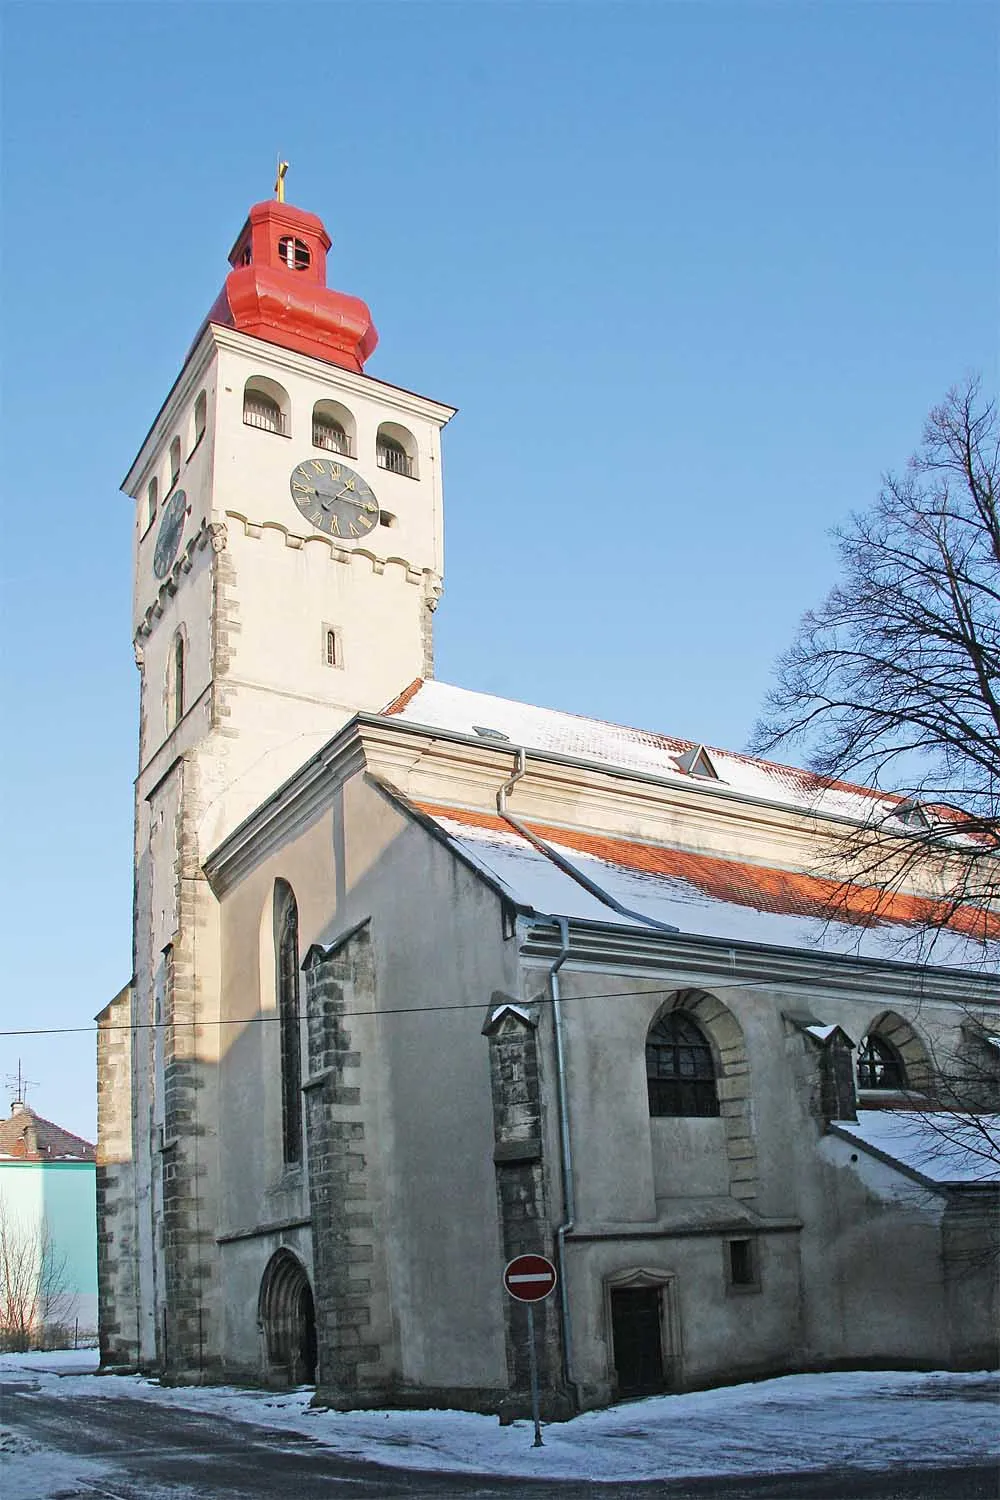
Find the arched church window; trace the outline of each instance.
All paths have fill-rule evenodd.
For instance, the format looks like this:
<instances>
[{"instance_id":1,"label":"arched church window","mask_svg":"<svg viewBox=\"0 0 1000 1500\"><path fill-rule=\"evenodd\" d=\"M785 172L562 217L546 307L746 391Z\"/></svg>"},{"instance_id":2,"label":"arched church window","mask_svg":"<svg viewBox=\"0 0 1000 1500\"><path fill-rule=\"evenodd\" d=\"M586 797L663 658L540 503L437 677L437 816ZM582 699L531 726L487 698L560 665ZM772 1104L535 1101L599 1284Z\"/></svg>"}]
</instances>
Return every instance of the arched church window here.
<instances>
[{"instance_id":1,"label":"arched church window","mask_svg":"<svg viewBox=\"0 0 1000 1500\"><path fill-rule=\"evenodd\" d=\"M687 1116L706 1117L719 1115L713 1054L707 1039L695 1021L683 1011L671 1011L656 1019L647 1034L646 1063L649 1108L651 1116Z\"/></svg>"},{"instance_id":2,"label":"arched church window","mask_svg":"<svg viewBox=\"0 0 1000 1500\"><path fill-rule=\"evenodd\" d=\"M175 437L171 443L170 448L170 488L172 489L177 482L180 475L181 467L181 445L179 437Z\"/></svg>"},{"instance_id":3,"label":"arched church window","mask_svg":"<svg viewBox=\"0 0 1000 1500\"><path fill-rule=\"evenodd\" d=\"M278 242L278 250L280 259L289 269L302 270L309 266L311 258L309 248L302 240L292 236L282 236Z\"/></svg>"},{"instance_id":4,"label":"arched church window","mask_svg":"<svg viewBox=\"0 0 1000 1500\"><path fill-rule=\"evenodd\" d=\"M146 508L146 527L150 526L154 520L157 512L158 500L158 479L154 476L147 485Z\"/></svg>"},{"instance_id":5,"label":"arched church window","mask_svg":"<svg viewBox=\"0 0 1000 1500\"><path fill-rule=\"evenodd\" d=\"M415 459L416 447L412 435L396 424L383 424L378 430L376 441L376 458L378 466L390 472L413 478L417 476Z\"/></svg>"},{"instance_id":6,"label":"arched church window","mask_svg":"<svg viewBox=\"0 0 1000 1500\"><path fill-rule=\"evenodd\" d=\"M244 393L243 419L245 424L262 430L287 436L287 397L283 402L279 395L282 389L273 382L267 381L266 386L262 377L247 382Z\"/></svg>"},{"instance_id":7,"label":"arched church window","mask_svg":"<svg viewBox=\"0 0 1000 1500\"><path fill-rule=\"evenodd\" d=\"M274 900L276 971L276 985L280 1039L283 1156L286 1164L295 1165L302 1161L301 1044L300 1035L298 914L296 901L290 886L281 881L276 883Z\"/></svg>"},{"instance_id":8,"label":"arched church window","mask_svg":"<svg viewBox=\"0 0 1000 1500\"><path fill-rule=\"evenodd\" d=\"M183 636L179 631L174 639L172 668L171 697L172 724L175 726L183 716L185 709L185 644Z\"/></svg>"},{"instance_id":9,"label":"arched church window","mask_svg":"<svg viewBox=\"0 0 1000 1500\"><path fill-rule=\"evenodd\" d=\"M857 1066L858 1087L862 1090L898 1090L907 1088L906 1072L901 1056L885 1038L873 1033L863 1038L859 1048Z\"/></svg>"}]
</instances>

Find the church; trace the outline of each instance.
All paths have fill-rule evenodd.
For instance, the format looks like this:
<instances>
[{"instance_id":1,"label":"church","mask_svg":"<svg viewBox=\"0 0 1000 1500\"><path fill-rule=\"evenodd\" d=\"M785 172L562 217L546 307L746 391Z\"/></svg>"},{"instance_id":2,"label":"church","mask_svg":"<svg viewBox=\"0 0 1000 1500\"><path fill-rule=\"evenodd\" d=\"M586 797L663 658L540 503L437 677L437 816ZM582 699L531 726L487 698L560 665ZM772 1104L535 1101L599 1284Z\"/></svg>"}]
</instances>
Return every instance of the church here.
<instances>
[{"instance_id":1,"label":"church","mask_svg":"<svg viewBox=\"0 0 1000 1500\"><path fill-rule=\"evenodd\" d=\"M934 892L908 889L886 899L818 868L818 854L866 825L873 794L744 755L447 685L434 678L433 617L443 586L442 434L455 408L365 374L378 335L365 302L327 287L328 236L321 219L286 202L280 173L276 199L253 205L230 253L227 277L122 484L134 507L134 650L141 681L132 979L98 1016L99 1301L102 1367L156 1371L169 1380L310 1384L330 1406L447 1405L511 1415L524 1411L530 1374L526 1308L503 1291L504 1265L523 1252L550 1258L557 1285L533 1310L543 1410L553 1418L643 1394L837 1366L970 1367L995 1363L997 1176L952 1121L947 1133L934 1121L935 1078L958 1058L995 1086L1000 1075L996 981L975 961L1000 920L958 910L931 966L902 956L898 941L926 915ZM908 839L913 806L898 803L898 839Z\"/></svg>"}]
</instances>

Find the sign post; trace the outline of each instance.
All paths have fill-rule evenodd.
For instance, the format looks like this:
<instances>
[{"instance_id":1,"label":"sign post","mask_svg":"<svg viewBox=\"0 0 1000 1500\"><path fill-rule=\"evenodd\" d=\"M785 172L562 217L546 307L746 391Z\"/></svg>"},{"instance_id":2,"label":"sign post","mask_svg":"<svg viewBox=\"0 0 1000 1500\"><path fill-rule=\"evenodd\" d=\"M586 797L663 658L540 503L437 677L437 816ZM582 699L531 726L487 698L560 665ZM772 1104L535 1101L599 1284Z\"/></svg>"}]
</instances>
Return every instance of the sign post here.
<instances>
[{"instance_id":1,"label":"sign post","mask_svg":"<svg viewBox=\"0 0 1000 1500\"><path fill-rule=\"evenodd\" d=\"M533 1310L533 1304L548 1297L555 1288L557 1277L556 1268L546 1257L534 1254L525 1254L514 1258L506 1266L503 1275L504 1288L511 1297L527 1305L530 1380L534 1436L533 1446L542 1446L537 1358Z\"/></svg>"}]
</instances>

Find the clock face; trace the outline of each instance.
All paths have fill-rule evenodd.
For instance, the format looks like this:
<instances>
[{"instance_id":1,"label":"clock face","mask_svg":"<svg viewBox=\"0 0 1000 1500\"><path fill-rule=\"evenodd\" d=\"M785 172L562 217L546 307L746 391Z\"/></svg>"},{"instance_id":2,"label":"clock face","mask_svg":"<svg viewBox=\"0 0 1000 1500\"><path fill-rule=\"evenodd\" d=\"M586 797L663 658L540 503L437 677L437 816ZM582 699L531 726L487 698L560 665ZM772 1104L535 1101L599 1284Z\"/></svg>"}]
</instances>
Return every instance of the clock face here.
<instances>
[{"instance_id":1,"label":"clock face","mask_svg":"<svg viewBox=\"0 0 1000 1500\"><path fill-rule=\"evenodd\" d=\"M153 562L153 569L155 577L162 579L167 575L173 562L180 543L188 508L186 493L182 490L177 490L170 498L164 511L156 541Z\"/></svg>"},{"instance_id":2,"label":"clock face","mask_svg":"<svg viewBox=\"0 0 1000 1500\"><path fill-rule=\"evenodd\" d=\"M291 493L297 507L319 530L345 541L356 541L369 534L379 519L379 509L374 493L365 480L353 470L339 461L323 458L311 458L301 463L293 470L290 481Z\"/></svg>"}]
</instances>

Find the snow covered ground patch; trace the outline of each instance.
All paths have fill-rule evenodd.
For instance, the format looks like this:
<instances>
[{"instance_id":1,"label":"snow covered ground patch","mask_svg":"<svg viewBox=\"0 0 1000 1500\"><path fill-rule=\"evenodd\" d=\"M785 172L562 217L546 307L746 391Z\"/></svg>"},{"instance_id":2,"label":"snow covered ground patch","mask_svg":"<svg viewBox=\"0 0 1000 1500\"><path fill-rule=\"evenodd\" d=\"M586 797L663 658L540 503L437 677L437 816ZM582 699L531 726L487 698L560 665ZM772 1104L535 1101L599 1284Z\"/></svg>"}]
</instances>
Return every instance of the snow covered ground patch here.
<instances>
[{"instance_id":1,"label":"snow covered ground patch","mask_svg":"<svg viewBox=\"0 0 1000 1500\"><path fill-rule=\"evenodd\" d=\"M100 1377L84 1372L94 1364L91 1350L64 1355L0 1356L0 1379L30 1379L54 1393L111 1399L133 1398L304 1435L344 1456L407 1468L602 1481L805 1471L843 1465L885 1470L901 1464L944 1465L1000 1458L999 1381L997 1374L866 1372L793 1376L716 1390L636 1401L544 1428L544 1447L533 1449L530 1422L502 1429L494 1418L453 1411L374 1411L342 1413L311 1409L308 1389L281 1394L222 1387L166 1388L138 1377Z\"/></svg>"}]
</instances>

